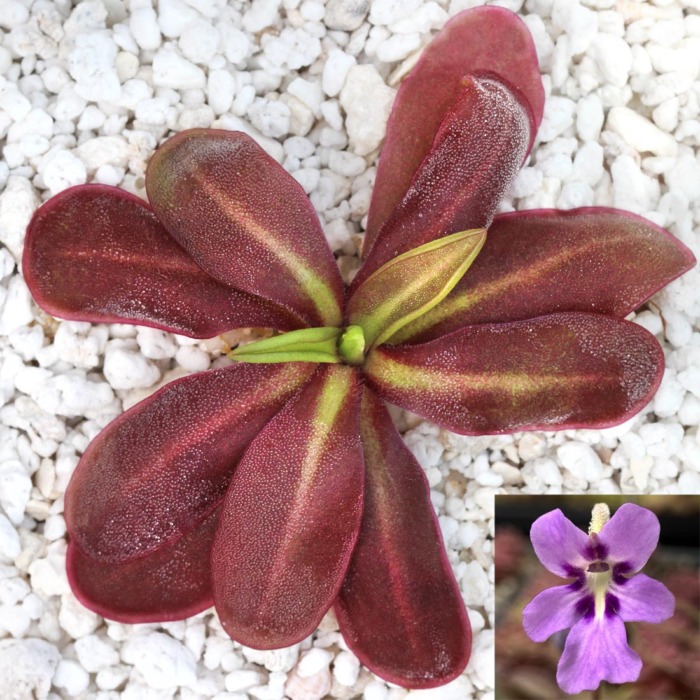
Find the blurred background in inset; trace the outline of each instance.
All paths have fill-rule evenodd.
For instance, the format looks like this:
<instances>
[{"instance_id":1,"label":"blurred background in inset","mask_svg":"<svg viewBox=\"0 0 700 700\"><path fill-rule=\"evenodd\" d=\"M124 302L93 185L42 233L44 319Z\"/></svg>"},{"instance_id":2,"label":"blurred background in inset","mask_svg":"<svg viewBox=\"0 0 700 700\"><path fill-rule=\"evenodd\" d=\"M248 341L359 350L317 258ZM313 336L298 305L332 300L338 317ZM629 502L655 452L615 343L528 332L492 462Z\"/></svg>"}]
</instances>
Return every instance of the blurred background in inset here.
<instances>
[{"instance_id":1,"label":"blurred background in inset","mask_svg":"<svg viewBox=\"0 0 700 700\"><path fill-rule=\"evenodd\" d=\"M563 698L590 700L700 700L700 496L666 495L517 496L497 495L496 500L495 568L496 586L496 700L552 700ZM530 526L540 515L558 508L582 530L587 531L593 504L607 502L612 514L624 503L635 503L651 510L658 516L661 526L659 545L641 572L663 582L676 597L676 609L672 618L661 624L626 623L629 644L642 657L643 669L637 683L618 685L603 683L597 692L586 691L575 696L566 695L556 684L556 670L567 632L554 636L544 643L535 643L528 638L522 628L522 610L541 590L567 582L548 572L535 556L529 537Z\"/></svg>"}]
</instances>

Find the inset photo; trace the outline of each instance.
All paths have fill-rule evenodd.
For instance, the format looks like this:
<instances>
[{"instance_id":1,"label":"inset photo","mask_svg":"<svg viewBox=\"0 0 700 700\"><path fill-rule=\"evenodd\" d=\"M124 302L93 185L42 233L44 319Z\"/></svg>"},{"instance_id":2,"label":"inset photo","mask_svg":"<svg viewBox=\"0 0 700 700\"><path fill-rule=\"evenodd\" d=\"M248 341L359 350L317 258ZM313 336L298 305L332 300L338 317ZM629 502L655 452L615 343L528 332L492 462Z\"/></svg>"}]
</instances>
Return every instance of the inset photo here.
<instances>
[{"instance_id":1,"label":"inset photo","mask_svg":"<svg viewBox=\"0 0 700 700\"><path fill-rule=\"evenodd\" d=\"M677 495L557 495L553 496L497 495L495 501L495 530L496 700L554 700L562 697L589 700L683 700L697 698L700 676L700 497Z\"/></svg>"}]
</instances>

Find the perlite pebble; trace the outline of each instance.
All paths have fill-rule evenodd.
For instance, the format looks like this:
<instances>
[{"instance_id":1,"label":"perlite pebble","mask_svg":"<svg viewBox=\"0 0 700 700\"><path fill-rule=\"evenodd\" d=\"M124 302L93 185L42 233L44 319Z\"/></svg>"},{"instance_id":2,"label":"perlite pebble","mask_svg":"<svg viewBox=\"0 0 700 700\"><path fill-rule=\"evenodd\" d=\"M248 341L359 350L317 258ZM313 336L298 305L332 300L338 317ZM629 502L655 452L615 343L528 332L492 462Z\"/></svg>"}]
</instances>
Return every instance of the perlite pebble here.
<instances>
[{"instance_id":1,"label":"perlite pebble","mask_svg":"<svg viewBox=\"0 0 700 700\"><path fill-rule=\"evenodd\" d=\"M26 227L39 202L37 195L31 184L26 178L18 176L9 176L4 190L0 196L0 242L5 244L16 260L20 260Z\"/></svg>"},{"instance_id":2,"label":"perlite pebble","mask_svg":"<svg viewBox=\"0 0 700 700\"><path fill-rule=\"evenodd\" d=\"M268 650L263 653L259 661L266 669L274 673L287 673L295 666L299 656L299 644L274 650Z\"/></svg>"},{"instance_id":3,"label":"perlite pebble","mask_svg":"<svg viewBox=\"0 0 700 700\"><path fill-rule=\"evenodd\" d=\"M477 679L485 686L489 686L494 680L494 664L495 658L492 650L494 642L494 630L482 630L476 637L473 644L472 657L472 663L475 670Z\"/></svg>"},{"instance_id":4,"label":"perlite pebble","mask_svg":"<svg viewBox=\"0 0 700 700\"><path fill-rule=\"evenodd\" d=\"M178 349L175 356L177 363L186 370L190 372L200 372L209 368L211 361L209 355L197 347L191 346L183 346Z\"/></svg>"},{"instance_id":5,"label":"perlite pebble","mask_svg":"<svg viewBox=\"0 0 700 700\"><path fill-rule=\"evenodd\" d=\"M67 659L62 659L58 664L53 679L53 683L57 688L65 690L66 694L70 697L78 696L86 690L89 684L89 674L75 661Z\"/></svg>"},{"instance_id":6,"label":"perlite pebble","mask_svg":"<svg viewBox=\"0 0 700 700\"><path fill-rule=\"evenodd\" d=\"M337 96L341 91L344 85L349 71L357 62L355 57L346 53L340 49L334 48L329 52L328 57L323 70L322 79L322 87L325 94L331 97Z\"/></svg>"},{"instance_id":7,"label":"perlite pebble","mask_svg":"<svg viewBox=\"0 0 700 700\"><path fill-rule=\"evenodd\" d=\"M671 135L664 132L648 120L636 112L626 107L615 107L608 112L607 128L617 133L631 146L639 152L650 152L660 156L675 156L678 149L677 143Z\"/></svg>"},{"instance_id":8,"label":"perlite pebble","mask_svg":"<svg viewBox=\"0 0 700 700\"><path fill-rule=\"evenodd\" d=\"M313 676L328 667L333 658L333 654L326 650L315 647L301 655L300 659L297 666L297 672L300 677L308 677Z\"/></svg>"},{"instance_id":9,"label":"perlite pebble","mask_svg":"<svg viewBox=\"0 0 700 700\"><path fill-rule=\"evenodd\" d=\"M627 82L632 66L632 52L628 44L620 37L610 34L599 33L593 40L589 52L600 72L601 78L615 86L623 86Z\"/></svg>"},{"instance_id":10,"label":"perlite pebble","mask_svg":"<svg viewBox=\"0 0 700 700\"><path fill-rule=\"evenodd\" d=\"M65 558L64 554L59 554L49 554L44 558L35 560L29 565L28 570L32 587L37 592L46 596L53 596L67 594L70 590L66 574L65 565Z\"/></svg>"},{"instance_id":11,"label":"perlite pebble","mask_svg":"<svg viewBox=\"0 0 700 700\"><path fill-rule=\"evenodd\" d=\"M4 514L0 513L0 562L12 562L20 553L21 549L19 535L17 531L12 524Z\"/></svg>"},{"instance_id":12,"label":"perlite pebble","mask_svg":"<svg viewBox=\"0 0 700 700\"><path fill-rule=\"evenodd\" d=\"M155 86L184 90L198 88L203 88L207 85L204 71L195 64L171 50L163 48L158 50L153 59L153 82Z\"/></svg>"},{"instance_id":13,"label":"perlite pebble","mask_svg":"<svg viewBox=\"0 0 700 700\"><path fill-rule=\"evenodd\" d=\"M533 461L535 475L540 478L545 485L552 486L560 486L563 482L563 478L559 468L554 460L546 458L540 458Z\"/></svg>"},{"instance_id":14,"label":"perlite pebble","mask_svg":"<svg viewBox=\"0 0 700 700\"><path fill-rule=\"evenodd\" d=\"M684 398L684 389L682 385L679 381L674 370L665 369L661 385L653 400L653 404L656 415L662 418L673 416L679 410Z\"/></svg>"},{"instance_id":15,"label":"perlite pebble","mask_svg":"<svg viewBox=\"0 0 700 700\"><path fill-rule=\"evenodd\" d=\"M9 697L26 698L47 698L56 668L61 658L60 652L54 645L40 639L31 638L21 640L11 641L0 644L0 691Z\"/></svg>"},{"instance_id":16,"label":"perlite pebble","mask_svg":"<svg viewBox=\"0 0 700 700\"><path fill-rule=\"evenodd\" d=\"M119 661L119 654L116 649L101 637L93 634L77 639L74 646L76 654L81 665L85 670L91 673L95 673L113 666L117 665Z\"/></svg>"},{"instance_id":17,"label":"perlite pebble","mask_svg":"<svg viewBox=\"0 0 700 700\"><path fill-rule=\"evenodd\" d=\"M599 456L592 447L581 442L572 441L560 446L557 450L557 456L562 465L574 475L579 477L589 482L595 482L602 477L602 463Z\"/></svg>"},{"instance_id":18,"label":"perlite pebble","mask_svg":"<svg viewBox=\"0 0 700 700\"><path fill-rule=\"evenodd\" d=\"M340 94L340 103L346 113L346 127L350 141L350 147L358 156L365 156L378 147L385 133L386 124L394 98L394 90L386 86L380 75L372 65L358 65L350 67L345 84Z\"/></svg>"},{"instance_id":19,"label":"perlite pebble","mask_svg":"<svg viewBox=\"0 0 700 700\"><path fill-rule=\"evenodd\" d=\"M135 666L142 675L149 687L156 689L166 689L192 685L196 680L196 662L194 656L182 644L166 634L157 632L153 632L127 639L122 648L121 657L124 662Z\"/></svg>"},{"instance_id":20,"label":"perlite pebble","mask_svg":"<svg viewBox=\"0 0 700 700\"><path fill-rule=\"evenodd\" d=\"M117 347L107 348L104 363L104 371L105 377L113 389L126 389L143 388L153 385L160 377L160 372L157 366L153 364L141 355L133 351Z\"/></svg>"},{"instance_id":21,"label":"perlite pebble","mask_svg":"<svg viewBox=\"0 0 700 700\"><path fill-rule=\"evenodd\" d=\"M263 674L252 670L237 670L227 674L225 681L225 687L228 692L233 692L244 691L254 686L264 685L266 679Z\"/></svg>"},{"instance_id":22,"label":"perlite pebble","mask_svg":"<svg viewBox=\"0 0 700 700\"><path fill-rule=\"evenodd\" d=\"M185 58L196 64L206 64L213 58L219 47L219 34L214 26L206 22L202 21L185 28L178 41L178 45Z\"/></svg>"},{"instance_id":23,"label":"perlite pebble","mask_svg":"<svg viewBox=\"0 0 700 700\"><path fill-rule=\"evenodd\" d=\"M62 629L74 639L78 639L95 631L99 625L100 619L95 613L89 610L79 603L72 593L68 593L61 597L60 607L58 617L58 621Z\"/></svg>"},{"instance_id":24,"label":"perlite pebble","mask_svg":"<svg viewBox=\"0 0 700 700\"><path fill-rule=\"evenodd\" d=\"M29 500L32 486L31 480L20 460L10 459L0 463L0 504L10 522L16 525L22 522L25 508Z\"/></svg>"},{"instance_id":25,"label":"perlite pebble","mask_svg":"<svg viewBox=\"0 0 700 700\"><path fill-rule=\"evenodd\" d=\"M407 34L395 34L381 42L377 48L376 55L379 60L385 62L390 63L402 60L421 46L421 38L419 33L409 33Z\"/></svg>"},{"instance_id":26,"label":"perlite pebble","mask_svg":"<svg viewBox=\"0 0 700 700\"><path fill-rule=\"evenodd\" d=\"M223 114L229 110L231 106L235 92L235 80L231 72L224 70L214 70L209 72L207 86L207 99L209 104L217 115Z\"/></svg>"},{"instance_id":27,"label":"perlite pebble","mask_svg":"<svg viewBox=\"0 0 700 700\"><path fill-rule=\"evenodd\" d=\"M124 683L130 674L129 667L123 666L112 666L112 667L104 669L98 672L95 679L95 683L100 690L114 690Z\"/></svg>"},{"instance_id":28,"label":"perlite pebble","mask_svg":"<svg viewBox=\"0 0 700 700\"><path fill-rule=\"evenodd\" d=\"M20 277L15 277L9 282L2 308L0 312L0 333L7 334L31 323L32 314L31 299L28 289L24 281Z\"/></svg>"},{"instance_id":29,"label":"perlite pebble","mask_svg":"<svg viewBox=\"0 0 700 700\"><path fill-rule=\"evenodd\" d=\"M341 651L335 658L333 664L333 676L337 682L346 687L352 687L357 680L360 670L360 663L356 656L348 651Z\"/></svg>"},{"instance_id":30,"label":"perlite pebble","mask_svg":"<svg viewBox=\"0 0 700 700\"><path fill-rule=\"evenodd\" d=\"M330 671L325 668L312 675L303 677L296 671L292 672L288 677L284 686L284 690L285 696L292 700L322 700L331 689L332 679Z\"/></svg>"},{"instance_id":31,"label":"perlite pebble","mask_svg":"<svg viewBox=\"0 0 700 700\"><path fill-rule=\"evenodd\" d=\"M368 12L370 7L370 0L328 0L326 5L325 22L329 28L338 30L351 31L359 28Z\"/></svg>"},{"instance_id":32,"label":"perlite pebble","mask_svg":"<svg viewBox=\"0 0 700 700\"><path fill-rule=\"evenodd\" d=\"M460 580L460 586L466 606L483 606L489 594L490 586L487 575L481 565L476 561L471 561L466 566Z\"/></svg>"},{"instance_id":33,"label":"perlite pebble","mask_svg":"<svg viewBox=\"0 0 700 700\"><path fill-rule=\"evenodd\" d=\"M71 76L76 82L75 89L77 94L84 99L94 101L113 101L119 98L121 90L118 74L114 66L117 53L117 47L113 40L104 31L96 31L78 35L75 39L74 49L70 53L68 57L68 69Z\"/></svg>"},{"instance_id":34,"label":"perlite pebble","mask_svg":"<svg viewBox=\"0 0 700 700\"><path fill-rule=\"evenodd\" d=\"M388 700L389 696L389 690L385 684L378 680L371 680L365 687L363 694L363 700Z\"/></svg>"},{"instance_id":35,"label":"perlite pebble","mask_svg":"<svg viewBox=\"0 0 700 700\"><path fill-rule=\"evenodd\" d=\"M700 474L690 471L685 471L679 476L678 485L681 493L692 494L700 494Z\"/></svg>"},{"instance_id":36,"label":"perlite pebble","mask_svg":"<svg viewBox=\"0 0 700 700\"><path fill-rule=\"evenodd\" d=\"M639 435L645 444L647 453L654 457L663 457L667 455L676 455L680 448L683 435L683 430L682 426L676 423L647 423L639 427Z\"/></svg>"},{"instance_id":37,"label":"perlite pebble","mask_svg":"<svg viewBox=\"0 0 700 700\"><path fill-rule=\"evenodd\" d=\"M545 104L545 109L542 123L538 132L538 138L543 142L548 142L553 140L565 132L574 122L574 117L576 109L576 105L570 98L555 96L549 98Z\"/></svg>"}]
</instances>

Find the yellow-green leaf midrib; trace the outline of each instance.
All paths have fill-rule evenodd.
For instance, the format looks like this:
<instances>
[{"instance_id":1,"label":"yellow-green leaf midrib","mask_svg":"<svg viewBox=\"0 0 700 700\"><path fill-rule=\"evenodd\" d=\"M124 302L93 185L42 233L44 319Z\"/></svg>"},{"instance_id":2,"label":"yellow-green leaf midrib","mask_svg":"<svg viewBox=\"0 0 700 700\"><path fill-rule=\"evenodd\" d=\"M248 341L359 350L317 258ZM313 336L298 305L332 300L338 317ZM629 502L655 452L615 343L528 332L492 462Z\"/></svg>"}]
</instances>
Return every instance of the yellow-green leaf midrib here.
<instances>
[{"instance_id":1,"label":"yellow-green leaf midrib","mask_svg":"<svg viewBox=\"0 0 700 700\"><path fill-rule=\"evenodd\" d=\"M302 257L287 248L273 235L265 227L255 224L241 208L235 198L230 197L212 182L204 177L197 177L197 184L207 196L211 198L224 214L241 229L246 231L251 238L264 248L287 269L290 275L304 292L326 325L333 326L342 323L342 311L332 290L322 276L310 269Z\"/></svg>"}]
</instances>

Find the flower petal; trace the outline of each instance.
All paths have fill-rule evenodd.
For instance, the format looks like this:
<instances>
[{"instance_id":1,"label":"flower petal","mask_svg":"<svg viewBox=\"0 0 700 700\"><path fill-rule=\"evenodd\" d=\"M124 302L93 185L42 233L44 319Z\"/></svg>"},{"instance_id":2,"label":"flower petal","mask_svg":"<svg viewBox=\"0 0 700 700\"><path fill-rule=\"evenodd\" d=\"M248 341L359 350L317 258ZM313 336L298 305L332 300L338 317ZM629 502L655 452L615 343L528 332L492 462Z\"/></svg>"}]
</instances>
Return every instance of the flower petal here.
<instances>
[{"instance_id":1,"label":"flower petal","mask_svg":"<svg viewBox=\"0 0 700 700\"><path fill-rule=\"evenodd\" d=\"M527 635L535 642L543 642L555 633L572 627L582 616L582 609L584 605L588 609L589 603L586 599L586 592L582 590L581 584L577 582L572 584L550 588L539 593L523 610L523 627Z\"/></svg>"},{"instance_id":2,"label":"flower petal","mask_svg":"<svg viewBox=\"0 0 700 700\"><path fill-rule=\"evenodd\" d=\"M365 503L360 534L347 575L335 604L335 609L342 634L349 647L368 668L386 680L408 688L427 688L447 683L462 672L469 658L471 643L470 626L459 590L446 555L439 528L429 496L429 488L422 470L398 434L385 407L369 390L365 390L362 403L361 431L366 464Z\"/></svg>"},{"instance_id":3,"label":"flower petal","mask_svg":"<svg viewBox=\"0 0 700 700\"><path fill-rule=\"evenodd\" d=\"M455 94L454 103L444 115L431 146L415 173L405 194L392 211L379 231L353 284L354 289L381 266L400 254L441 237L456 232L488 227L503 196L507 192L523 161L531 133L529 107L508 85L491 75L470 75L461 79L461 91ZM422 102L431 102L422 96Z\"/></svg>"},{"instance_id":4,"label":"flower petal","mask_svg":"<svg viewBox=\"0 0 700 700\"><path fill-rule=\"evenodd\" d=\"M628 646L626 633L623 621L616 615L608 616L598 619L593 614L578 622L571 630L566 640L565 648L558 665L557 674L557 682L561 689L570 694L575 694L585 690L595 690L602 680L617 684L636 681L641 671L642 662L639 656Z\"/></svg>"},{"instance_id":5,"label":"flower petal","mask_svg":"<svg viewBox=\"0 0 700 700\"><path fill-rule=\"evenodd\" d=\"M311 375L315 365L306 363L281 365L237 365L194 375L172 382L113 421L87 448L74 473L66 494L66 520L70 534L87 557L107 562L122 562L141 557L186 535L222 501L234 468L250 441Z\"/></svg>"},{"instance_id":6,"label":"flower petal","mask_svg":"<svg viewBox=\"0 0 700 700\"><path fill-rule=\"evenodd\" d=\"M343 283L313 207L299 184L244 133L205 129L183 131L167 141L157 150L149 163L146 178L147 193L154 211L171 234L203 269L221 282L268 299L303 317L314 325L339 325L342 319Z\"/></svg>"},{"instance_id":7,"label":"flower petal","mask_svg":"<svg viewBox=\"0 0 700 700\"><path fill-rule=\"evenodd\" d=\"M634 573L640 570L646 563L658 544L660 529L658 518L652 511L632 503L626 503L619 507L608 522L603 527L598 536L598 540L604 549L606 561L618 564L624 564L625 568L624 573Z\"/></svg>"},{"instance_id":8,"label":"flower petal","mask_svg":"<svg viewBox=\"0 0 700 700\"><path fill-rule=\"evenodd\" d=\"M301 641L314 630L336 596L345 575L360 526L363 496L363 460L359 434L359 392L358 371L344 365L325 365L319 368L307 387L280 412L252 442L236 471L227 494L212 554L212 569L215 604L225 631L237 641L254 648L276 648Z\"/></svg>"},{"instance_id":9,"label":"flower petal","mask_svg":"<svg viewBox=\"0 0 700 700\"><path fill-rule=\"evenodd\" d=\"M587 568L588 560L585 555L589 547L589 536L565 517L560 509L556 509L539 517L531 526L530 537L536 554L541 562L548 570L557 575L563 577L579 576Z\"/></svg>"},{"instance_id":10,"label":"flower petal","mask_svg":"<svg viewBox=\"0 0 700 700\"><path fill-rule=\"evenodd\" d=\"M101 185L86 185L68 189L52 198L36 212L28 227L23 258L23 272L29 288L38 304L49 313L60 318L96 322L136 323L199 338L207 338L237 327L260 326L289 330L305 326L303 319L268 301L223 285L205 273L171 237L146 204L137 197L117 188Z\"/></svg>"},{"instance_id":11,"label":"flower petal","mask_svg":"<svg viewBox=\"0 0 700 700\"><path fill-rule=\"evenodd\" d=\"M529 430L611 426L626 420L644 407L658 387L663 369L663 355L657 341L644 329L633 323L597 314L565 313L510 323L474 325L420 345L375 348L368 356L364 369L372 384L383 398L453 431L464 434L491 434Z\"/></svg>"},{"instance_id":12,"label":"flower petal","mask_svg":"<svg viewBox=\"0 0 700 700\"><path fill-rule=\"evenodd\" d=\"M611 592L617 600L616 611L624 622L639 621L654 623L660 623L672 616L675 608L675 597L664 584L643 574L638 574L630 578L622 577L615 577L615 581L611 588Z\"/></svg>"},{"instance_id":13,"label":"flower petal","mask_svg":"<svg viewBox=\"0 0 700 700\"><path fill-rule=\"evenodd\" d=\"M392 342L425 342L469 324L521 320L559 311L590 311L623 317L635 309L666 284L694 266L695 260L690 250L667 231L636 215L609 208L582 208L568 211L544 210L514 212L497 216L489 230L485 245L467 273L444 301L394 336Z\"/></svg>"},{"instance_id":14,"label":"flower petal","mask_svg":"<svg viewBox=\"0 0 700 700\"><path fill-rule=\"evenodd\" d=\"M522 93L531 108L533 123L529 137L530 146L542 117L544 101L544 92L535 49L531 35L525 24L513 13L497 7L480 7L462 12L451 19L424 50L419 61L399 89L387 127L387 136L382 151L368 219L368 228L365 240L365 254L369 251L379 230L403 198L417 169L429 151L444 115L452 106L456 96L463 87L462 80L465 75L488 71L507 81ZM465 226L452 231L469 228Z\"/></svg>"},{"instance_id":15,"label":"flower petal","mask_svg":"<svg viewBox=\"0 0 700 700\"><path fill-rule=\"evenodd\" d=\"M143 557L122 563L109 563L91 558L84 554L72 539L68 546L66 567L69 581L74 593L83 605L106 618L130 624L184 619L214 605L210 576L210 552L219 516L218 508L185 536Z\"/></svg>"}]
</instances>

